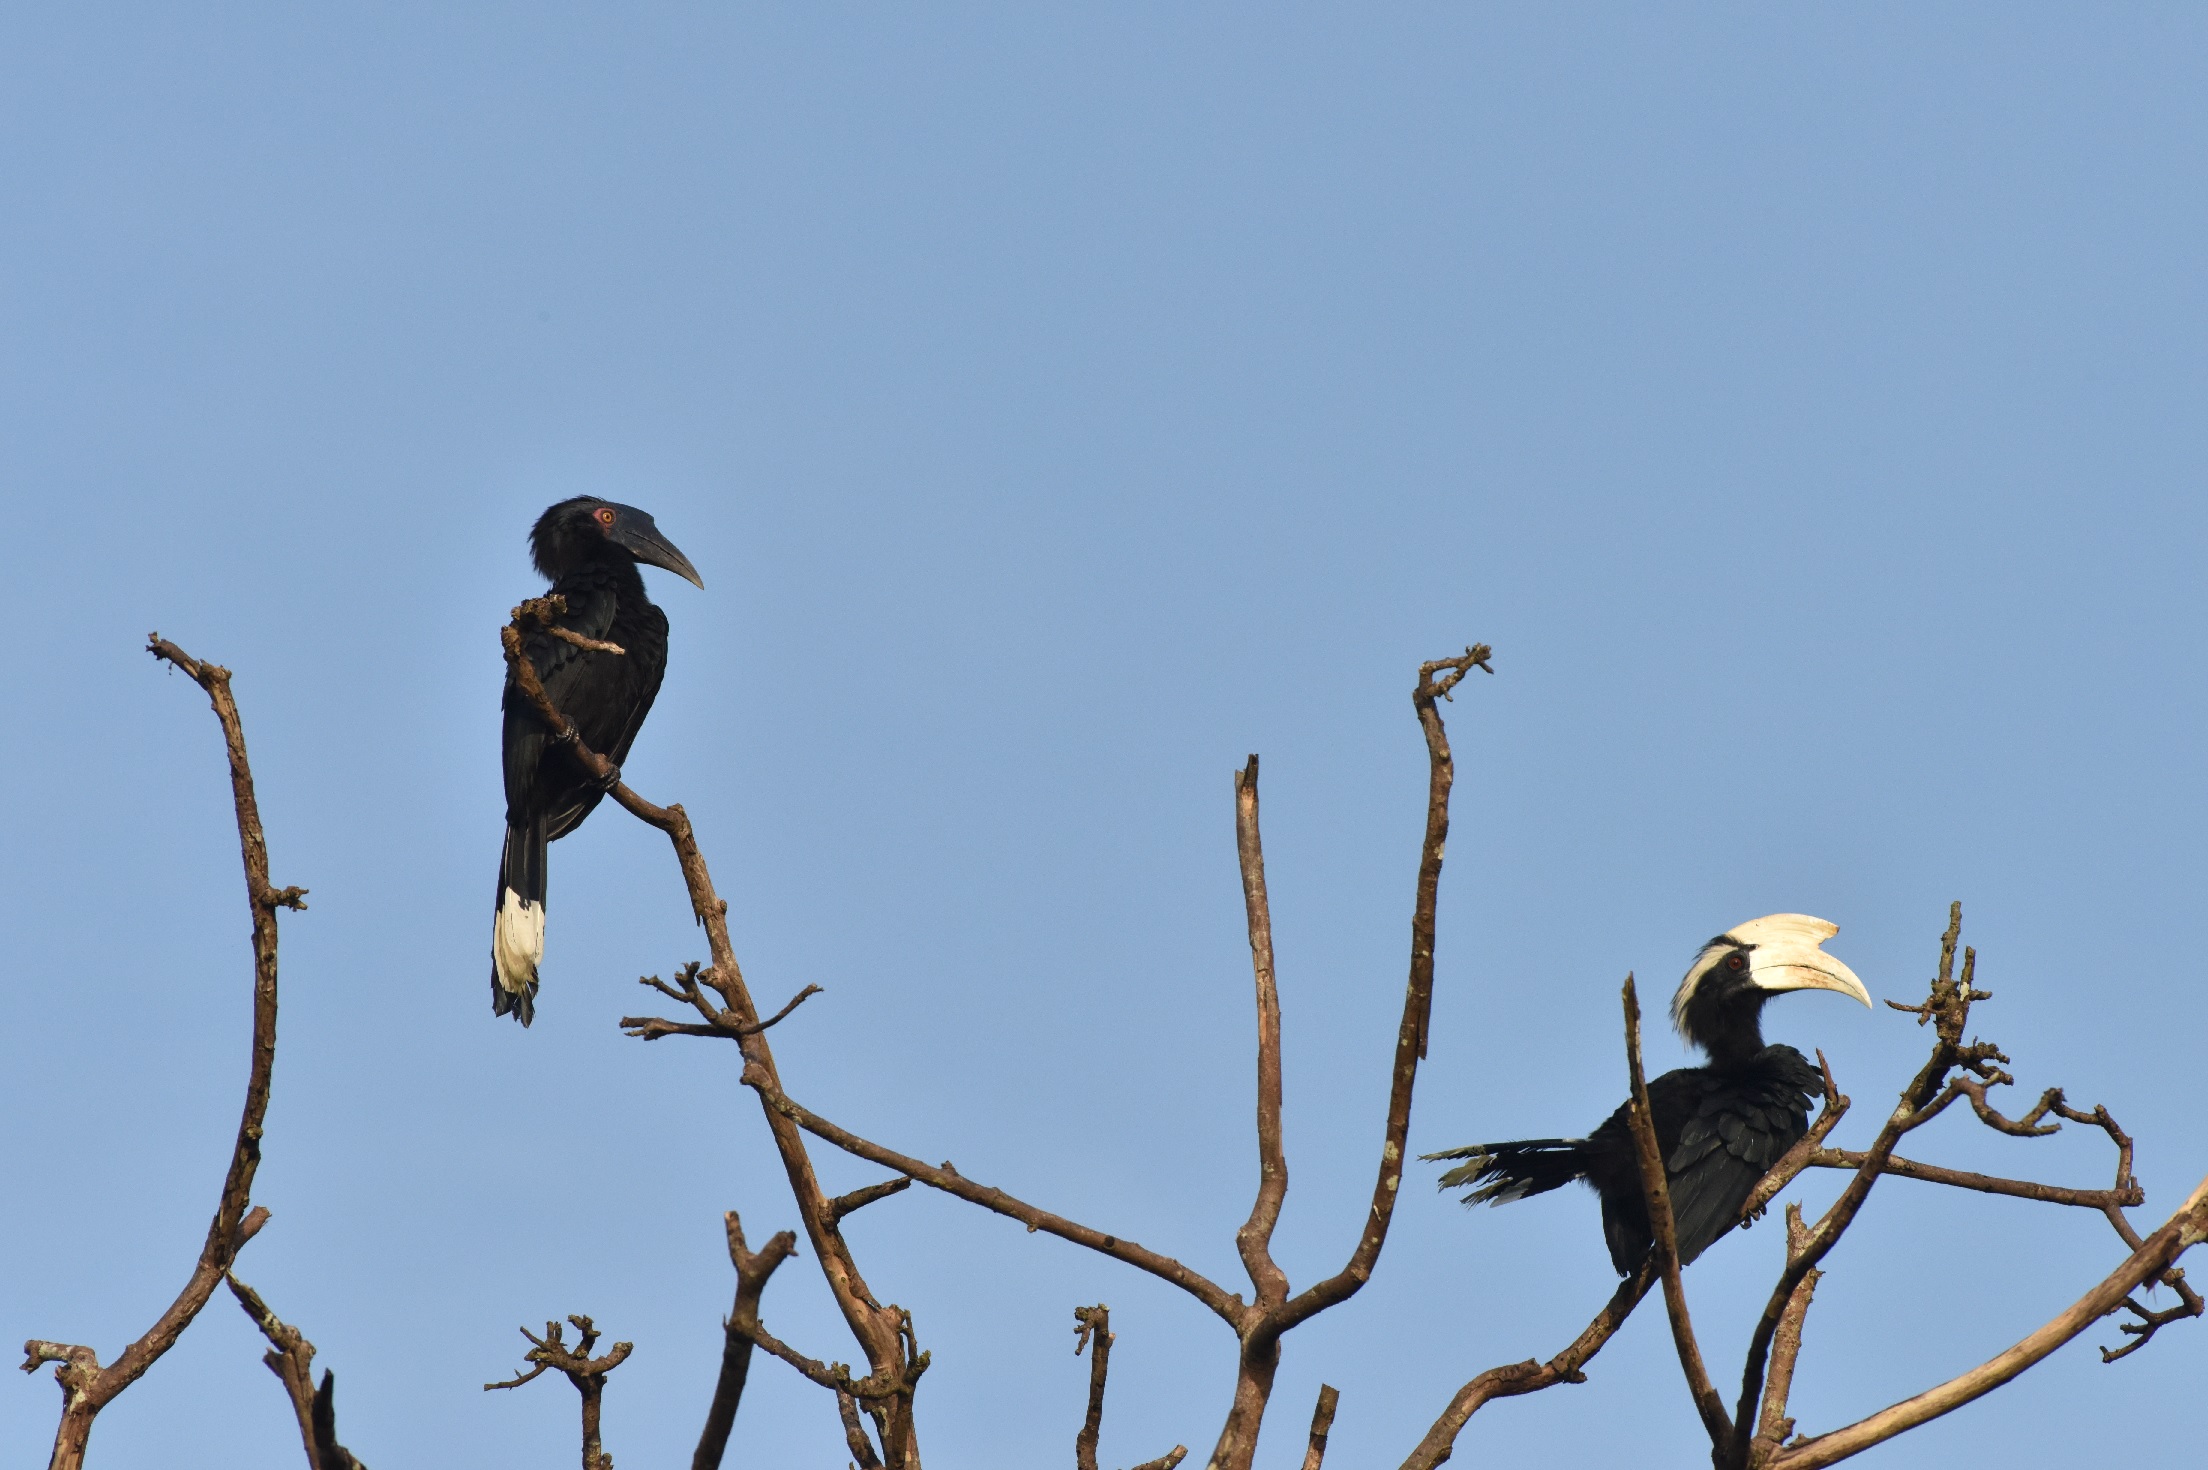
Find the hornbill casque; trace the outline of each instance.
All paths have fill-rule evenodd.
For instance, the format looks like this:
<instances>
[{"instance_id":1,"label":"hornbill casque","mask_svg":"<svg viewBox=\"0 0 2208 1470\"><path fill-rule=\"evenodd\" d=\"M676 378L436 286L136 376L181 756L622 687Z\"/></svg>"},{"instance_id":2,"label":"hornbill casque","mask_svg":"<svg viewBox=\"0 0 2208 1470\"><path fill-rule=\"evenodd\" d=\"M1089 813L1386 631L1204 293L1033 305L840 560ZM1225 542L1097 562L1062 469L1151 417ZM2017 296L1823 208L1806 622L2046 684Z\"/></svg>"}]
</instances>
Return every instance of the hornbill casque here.
<instances>
[{"instance_id":1,"label":"hornbill casque","mask_svg":"<svg viewBox=\"0 0 2208 1470\"><path fill-rule=\"evenodd\" d=\"M620 654L581 648L538 627L525 634L522 645L553 705L570 719L583 743L618 766L625 759L660 686L667 659L668 620L647 596L638 563L660 567L704 587L691 562L658 531L650 515L631 506L579 496L553 505L539 518L530 534L532 561L567 607L557 625L624 650ZM610 788L584 769L570 746L557 741L520 692L509 669L503 700L503 767L507 814L494 929L492 991L494 1015L514 1015L524 1027L532 1022L544 936L548 844L577 828Z\"/></svg>"},{"instance_id":2,"label":"hornbill casque","mask_svg":"<svg viewBox=\"0 0 2208 1470\"><path fill-rule=\"evenodd\" d=\"M1871 1006L1869 993L1849 968L1820 949L1838 926L1803 914L1777 914L1750 921L1712 939L1698 953L1673 998L1672 1019L1682 1038L1708 1055L1708 1065L1673 1070L1647 1083L1651 1117L1667 1177L1680 1260L1689 1263L1730 1228L1759 1179L1806 1133L1812 1097L1822 1092L1821 1072L1789 1045L1764 1045L1760 1027L1761 1009L1775 995L1808 988L1835 991ZM1613 1266L1621 1277L1637 1270L1653 1243L1626 1105L1622 1105L1588 1137L1483 1144L1424 1156L1431 1160L1463 1160L1440 1179L1442 1189L1470 1186L1464 1204L1503 1204L1584 1180L1600 1197L1604 1232Z\"/></svg>"}]
</instances>

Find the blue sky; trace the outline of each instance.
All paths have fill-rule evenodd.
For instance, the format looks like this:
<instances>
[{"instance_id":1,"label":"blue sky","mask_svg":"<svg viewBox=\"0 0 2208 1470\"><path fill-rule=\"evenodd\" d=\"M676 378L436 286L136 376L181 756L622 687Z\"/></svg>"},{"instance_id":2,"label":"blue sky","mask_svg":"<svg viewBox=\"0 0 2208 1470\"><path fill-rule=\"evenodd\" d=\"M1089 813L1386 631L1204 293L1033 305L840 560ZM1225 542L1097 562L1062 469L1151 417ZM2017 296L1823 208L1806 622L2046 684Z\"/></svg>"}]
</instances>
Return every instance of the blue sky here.
<instances>
[{"instance_id":1,"label":"blue sky","mask_svg":"<svg viewBox=\"0 0 2208 1470\"><path fill-rule=\"evenodd\" d=\"M1418 661L1489 640L1497 666L1449 710L1462 771L1414 1148L1585 1130L1623 1095L1615 994L1626 969L1663 996L1701 939L1765 911L1813 911L1876 994L1915 998L1956 897L2025 1100L2058 1083L2133 1131L2155 1221L2208 1170L2200 1107L2202 499L2208 20L2192 7L959 7L14 7L0 22L0 459L19 608L0 746L0 1075L8 1078L0 1326L117 1351L175 1293L203 1234L235 1122L247 1034L246 929L216 732L199 692L139 651L149 628L236 670L279 881L313 890L284 928L283 1046L259 1197L276 1215L240 1267L338 1372L344 1437L371 1464L537 1465L574 1453L568 1389L481 1394L518 1361L516 1324L582 1310L638 1349L608 1391L607 1442L623 1465L683 1462L708 1398L730 1286L718 1212L738 1207L756 1237L794 1223L754 1103L712 1046L622 1039L637 977L704 954L662 839L609 808L555 849L545 994L532 1032L491 1019L484 975L499 828L496 628L533 580L522 535L547 502L586 491L643 505L704 573L706 591L653 575L674 628L670 676L627 773L695 816L761 1000L826 986L776 1037L792 1095L856 1129L1239 1280L1231 1239L1254 1186L1248 965L1233 857L1230 770L1259 750L1286 1022L1291 1190L1278 1249L1299 1285L1340 1265L1369 1191L1403 971L1424 774L1408 693ZM1119 1338L1102 1457L1122 1465L1216 1435L1233 1347L1201 1308L1143 1277L917 1189L855 1219L859 1259L936 1355L920 1411L933 1464L1048 1463L1069 1453L1086 1389L1070 1309L1106 1300ZM1577 1191L1468 1215L1413 1180L1371 1288L1291 1338L1261 1465L1294 1465L1318 1381L1340 1385L1339 1464L1394 1464L1466 1377L1568 1342L1610 1289L1593 1201ZM2105 1222L1889 1181L1820 1288L1795 1405L1805 1430L1844 1424L2006 1347L2121 1258ZM2006 1392L1877 1453L1875 1464L2084 1464L2117 1435L2141 1464L2175 1461L2208 1339L2185 1328L2104 1369L2108 1324ZM294 1431L250 1325L225 1299L97 1427L102 1465L282 1463ZM1650 1437L1702 1458L1659 1313L1644 1313L1573 1388L1489 1408L1460 1441L1464 1460L1604 1464ZM1829 1054L1867 1137L1924 1047L1908 1019L1811 994L1773 1008L1773 1036ZM730 1464L842 1465L832 1403L770 1362L755 1367ZM1688 1276L1711 1357L1733 1365L1781 1246L1769 1226L1716 1247ZM1931 1159L2100 1185L2104 1142L1995 1140L1952 1118L1912 1140ZM852 1353L808 1258L773 1283L764 1320L817 1357ZM53 1385L7 1375L0 1440L28 1459L52 1433ZM823 1155L836 1188L878 1172Z\"/></svg>"}]
</instances>

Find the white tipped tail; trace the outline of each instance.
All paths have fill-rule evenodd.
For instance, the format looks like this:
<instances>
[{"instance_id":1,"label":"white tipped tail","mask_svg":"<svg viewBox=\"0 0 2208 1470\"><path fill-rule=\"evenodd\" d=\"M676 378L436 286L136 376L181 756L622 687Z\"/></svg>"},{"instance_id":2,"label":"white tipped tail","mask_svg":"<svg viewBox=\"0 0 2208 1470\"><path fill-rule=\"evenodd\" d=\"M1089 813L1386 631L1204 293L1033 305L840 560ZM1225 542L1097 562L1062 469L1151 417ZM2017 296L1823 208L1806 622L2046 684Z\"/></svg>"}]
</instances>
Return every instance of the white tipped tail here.
<instances>
[{"instance_id":1,"label":"white tipped tail","mask_svg":"<svg viewBox=\"0 0 2208 1470\"><path fill-rule=\"evenodd\" d=\"M493 998L507 1002L495 1008L502 1014L510 1010L518 1010L525 1026L533 1016L533 1001L538 987L537 970L544 948L545 911L543 903L525 900L511 887L504 888L494 927L494 980L502 995Z\"/></svg>"}]
</instances>

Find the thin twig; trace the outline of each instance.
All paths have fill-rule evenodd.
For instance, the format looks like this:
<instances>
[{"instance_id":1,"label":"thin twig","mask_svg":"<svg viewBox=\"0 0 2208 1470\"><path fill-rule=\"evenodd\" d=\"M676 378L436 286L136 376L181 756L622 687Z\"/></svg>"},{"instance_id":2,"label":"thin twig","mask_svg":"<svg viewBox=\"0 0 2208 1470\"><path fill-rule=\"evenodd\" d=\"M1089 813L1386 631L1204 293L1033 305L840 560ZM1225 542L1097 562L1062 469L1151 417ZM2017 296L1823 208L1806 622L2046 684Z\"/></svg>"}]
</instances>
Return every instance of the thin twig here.
<instances>
[{"instance_id":1,"label":"thin twig","mask_svg":"<svg viewBox=\"0 0 2208 1470\"><path fill-rule=\"evenodd\" d=\"M900 1176L835 1197L829 1203L830 1217L838 1226L845 1217L866 1206L895 1195L909 1188L914 1181L908 1176Z\"/></svg>"},{"instance_id":2,"label":"thin twig","mask_svg":"<svg viewBox=\"0 0 2208 1470\"><path fill-rule=\"evenodd\" d=\"M701 995L691 997L710 1018L706 1024L676 1023L661 1018L623 1017L619 1023L624 1032L639 1039L654 1040L671 1035L710 1037L737 1040L764 1032L782 1021L813 995L824 993L823 987L809 983L778 1011L763 1021L741 1024L729 1021L727 1011L714 1009ZM641 977L640 982L654 985L665 992L668 988L654 977Z\"/></svg>"},{"instance_id":3,"label":"thin twig","mask_svg":"<svg viewBox=\"0 0 2208 1470\"><path fill-rule=\"evenodd\" d=\"M2080 1189L1975 1173L1922 1163L1891 1154L1881 1164L1883 1174L1962 1189L2053 1204L2103 1210L2113 1206L2132 1206L2141 1203L2144 1196L2134 1187L2125 1191ZM1860 1170L1870 1159L1864 1151L1820 1149L1808 1161L1809 1167Z\"/></svg>"}]
</instances>

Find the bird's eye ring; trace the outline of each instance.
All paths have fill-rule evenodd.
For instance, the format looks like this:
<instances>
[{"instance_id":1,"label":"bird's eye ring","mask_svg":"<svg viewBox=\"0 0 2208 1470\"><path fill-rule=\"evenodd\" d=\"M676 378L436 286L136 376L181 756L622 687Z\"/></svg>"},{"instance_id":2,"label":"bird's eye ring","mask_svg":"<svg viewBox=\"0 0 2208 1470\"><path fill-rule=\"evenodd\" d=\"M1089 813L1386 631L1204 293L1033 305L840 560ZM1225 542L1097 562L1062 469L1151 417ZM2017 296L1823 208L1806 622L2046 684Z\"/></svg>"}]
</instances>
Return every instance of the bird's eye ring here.
<instances>
[{"instance_id":1,"label":"bird's eye ring","mask_svg":"<svg viewBox=\"0 0 2208 1470\"><path fill-rule=\"evenodd\" d=\"M1730 968L1737 970L1744 967L1746 963L1744 955L1737 951L1729 957L1727 963Z\"/></svg>"},{"instance_id":2,"label":"bird's eye ring","mask_svg":"<svg viewBox=\"0 0 2208 1470\"><path fill-rule=\"evenodd\" d=\"M610 528L614 524L616 517L615 512L609 507L601 507L594 512L594 518L602 525Z\"/></svg>"}]
</instances>

